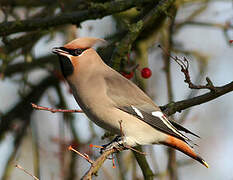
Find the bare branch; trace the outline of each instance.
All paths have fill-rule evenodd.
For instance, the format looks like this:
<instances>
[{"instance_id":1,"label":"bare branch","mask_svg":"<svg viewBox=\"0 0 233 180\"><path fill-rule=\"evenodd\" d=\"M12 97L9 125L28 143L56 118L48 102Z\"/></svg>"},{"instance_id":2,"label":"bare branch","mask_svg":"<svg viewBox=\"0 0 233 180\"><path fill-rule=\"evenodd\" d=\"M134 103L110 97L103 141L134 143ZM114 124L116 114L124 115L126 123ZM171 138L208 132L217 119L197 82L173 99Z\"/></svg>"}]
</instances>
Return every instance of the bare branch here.
<instances>
[{"instance_id":1,"label":"bare branch","mask_svg":"<svg viewBox=\"0 0 233 180\"><path fill-rule=\"evenodd\" d=\"M177 112L181 112L181 111L190 107L202 104L217 98L223 95L233 91L233 81L223 86L217 87L215 87L216 91L211 91L202 95L198 96L185 100L174 102L171 103L160 107L167 115L171 115Z\"/></svg>"},{"instance_id":2,"label":"bare branch","mask_svg":"<svg viewBox=\"0 0 233 180\"><path fill-rule=\"evenodd\" d=\"M231 24L229 23L231 22L226 22L225 24L215 23L206 22L190 21L185 21L183 22L177 23L176 26L181 26L190 25L199 26L208 27L219 28L224 30L233 29L233 25Z\"/></svg>"},{"instance_id":3,"label":"bare branch","mask_svg":"<svg viewBox=\"0 0 233 180\"><path fill-rule=\"evenodd\" d=\"M56 109L40 106L39 106L33 103L31 103L32 107L38 110L42 110L49 111L53 113L59 112L68 113L83 113L83 111L82 110L78 110L72 109L74 110L70 109L71 110L67 109L69 110L65 109Z\"/></svg>"},{"instance_id":4,"label":"bare branch","mask_svg":"<svg viewBox=\"0 0 233 180\"><path fill-rule=\"evenodd\" d=\"M206 77L207 84L205 85L196 85L193 83L192 83L189 71L189 63L188 61L184 56L183 59L181 59L176 56L175 57L169 54L165 49L161 47L161 45L157 46L160 48L161 48L166 55L174 60L181 68L181 72L185 75L185 79L184 82L188 84L190 89L208 89L212 91L217 91L217 90L216 86L215 88L212 82L209 77Z\"/></svg>"}]
</instances>

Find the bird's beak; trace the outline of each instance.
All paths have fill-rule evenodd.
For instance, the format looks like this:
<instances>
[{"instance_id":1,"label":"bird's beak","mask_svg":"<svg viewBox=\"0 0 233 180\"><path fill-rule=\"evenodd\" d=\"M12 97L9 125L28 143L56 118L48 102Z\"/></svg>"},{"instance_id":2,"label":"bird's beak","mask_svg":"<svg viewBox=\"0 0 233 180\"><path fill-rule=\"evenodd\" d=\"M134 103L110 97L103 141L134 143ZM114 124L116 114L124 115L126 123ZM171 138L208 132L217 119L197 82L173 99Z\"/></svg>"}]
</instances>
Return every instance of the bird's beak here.
<instances>
[{"instance_id":1,"label":"bird's beak","mask_svg":"<svg viewBox=\"0 0 233 180\"><path fill-rule=\"evenodd\" d=\"M70 54L68 52L64 50L59 47L54 47L52 50L52 52L58 55L61 55L66 56Z\"/></svg>"}]
</instances>

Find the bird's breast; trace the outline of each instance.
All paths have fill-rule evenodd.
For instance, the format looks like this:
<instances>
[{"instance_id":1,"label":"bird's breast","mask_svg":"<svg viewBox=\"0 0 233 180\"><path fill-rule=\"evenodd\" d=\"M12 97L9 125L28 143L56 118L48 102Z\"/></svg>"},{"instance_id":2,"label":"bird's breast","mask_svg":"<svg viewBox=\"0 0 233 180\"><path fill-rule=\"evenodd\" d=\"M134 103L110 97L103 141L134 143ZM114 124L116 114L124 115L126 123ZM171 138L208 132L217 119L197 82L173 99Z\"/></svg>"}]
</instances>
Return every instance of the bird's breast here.
<instances>
[{"instance_id":1,"label":"bird's breast","mask_svg":"<svg viewBox=\"0 0 233 180\"><path fill-rule=\"evenodd\" d=\"M110 117L107 118L106 115L113 105L108 99L105 90L103 83L100 87L101 83L97 83L91 87L86 84L87 85L81 84L85 86L80 87L78 83L74 84L72 82L68 82L72 90L73 95L76 101L85 114L87 115L89 119L93 121L94 123L103 128L114 133L119 133L119 127L115 127L117 126L112 122Z\"/></svg>"}]
</instances>

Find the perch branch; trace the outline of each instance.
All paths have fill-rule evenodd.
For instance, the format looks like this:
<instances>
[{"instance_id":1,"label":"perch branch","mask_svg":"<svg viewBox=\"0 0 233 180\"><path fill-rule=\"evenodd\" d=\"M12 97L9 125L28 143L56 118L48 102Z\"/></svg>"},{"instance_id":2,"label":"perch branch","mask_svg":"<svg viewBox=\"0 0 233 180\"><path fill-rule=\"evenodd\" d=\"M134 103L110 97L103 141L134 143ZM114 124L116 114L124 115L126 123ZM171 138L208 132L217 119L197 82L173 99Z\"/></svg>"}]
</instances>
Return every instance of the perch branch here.
<instances>
[{"instance_id":1,"label":"perch branch","mask_svg":"<svg viewBox=\"0 0 233 180\"><path fill-rule=\"evenodd\" d=\"M104 153L93 162L91 167L90 168L81 179L84 180L88 180L92 179L92 175L95 175L102 165L107 158L112 154L116 152L117 152L119 151L115 148L114 148L107 150L103 152Z\"/></svg>"},{"instance_id":2,"label":"perch branch","mask_svg":"<svg viewBox=\"0 0 233 180\"><path fill-rule=\"evenodd\" d=\"M143 152L138 149L135 148L135 149L129 146L125 146L123 143L124 148L115 147L104 150L101 155L96 159L98 160L92 161L85 153L84 155L77 151L77 153L70 145L69 149L74 151L84 158L90 163L91 163L91 167L90 168L85 174L82 178L84 180L88 180L92 178L92 175L96 175L97 172L104 162L108 157L108 156L113 155L113 153L119 152L125 150L125 149L129 149L133 150L134 153L138 153L140 155L145 155ZM120 129L122 137L124 134L122 128L122 121L119 121ZM145 158L144 156L144 164L147 164L148 165ZM115 164L113 159L113 166L115 169ZM144 165L143 167L147 167L148 166ZM143 170L146 171L148 171L148 169ZM90 145L93 146L95 145ZM139 157L141 156L136 156ZM100 148L102 148L101 146Z\"/></svg>"}]
</instances>

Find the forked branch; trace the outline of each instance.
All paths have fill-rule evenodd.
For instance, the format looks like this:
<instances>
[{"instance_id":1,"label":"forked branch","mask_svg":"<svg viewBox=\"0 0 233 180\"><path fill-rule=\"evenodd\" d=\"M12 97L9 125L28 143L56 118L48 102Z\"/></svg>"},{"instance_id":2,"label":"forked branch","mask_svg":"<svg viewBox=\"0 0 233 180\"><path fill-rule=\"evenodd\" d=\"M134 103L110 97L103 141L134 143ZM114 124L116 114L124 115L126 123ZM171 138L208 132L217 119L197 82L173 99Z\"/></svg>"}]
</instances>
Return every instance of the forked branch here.
<instances>
[{"instance_id":1,"label":"forked branch","mask_svg":"<svg viewBox=\"0 0 233 180\"><path fill-rule=\"evenodd\" d=\"M184 74L185 78L184 82L188 84L190 89L210 89L208 90L216 92L218 90L213 84L209 77L206 77L207 84L205 85L195 85L191 80L190 74L189 71L189 61L185 58L187 57L183 57L183 59L179 58L180 57L170 55L165 49L160 46L162 45L157 46L162 49L164 53L176 62L181 68L181 72Z\"/></svg>"}]
</instances>

